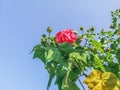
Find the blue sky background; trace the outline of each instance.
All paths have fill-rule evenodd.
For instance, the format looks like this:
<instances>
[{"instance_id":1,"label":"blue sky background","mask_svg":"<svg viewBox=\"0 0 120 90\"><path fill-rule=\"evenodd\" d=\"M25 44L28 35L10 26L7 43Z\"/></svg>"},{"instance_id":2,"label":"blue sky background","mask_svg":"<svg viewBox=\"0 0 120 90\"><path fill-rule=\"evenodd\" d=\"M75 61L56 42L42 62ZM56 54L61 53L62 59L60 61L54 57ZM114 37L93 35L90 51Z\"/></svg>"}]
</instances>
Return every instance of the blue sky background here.
<instances>
[{"instance_id":1,"label":"blue sky background","mask_svg":"<svg viewBox=\"0 0 120 90\"><path fill-rule=\"evenodd\" d=\"M118 0L0 0L0 90L46 90L47 83L48 79L48 74L44 67L43 63L39 60L37 59L33 60L32 57L33 54L29 54L29 53L35 45L39 43L40 39L42 33L46 33L46 28L50 25L53 29L53 35L60 30L68 28L74 29L79 31L79 27L83 25L86 29L90 27L90 26L94 26L98 29L96 30L98 31L102 28L108 29L111 22L111 17L110 12L118 8L120 8L120 1ZM49 90L57 90L57 87L55 87L53 82Z\"/></svg>"}]
</instances>

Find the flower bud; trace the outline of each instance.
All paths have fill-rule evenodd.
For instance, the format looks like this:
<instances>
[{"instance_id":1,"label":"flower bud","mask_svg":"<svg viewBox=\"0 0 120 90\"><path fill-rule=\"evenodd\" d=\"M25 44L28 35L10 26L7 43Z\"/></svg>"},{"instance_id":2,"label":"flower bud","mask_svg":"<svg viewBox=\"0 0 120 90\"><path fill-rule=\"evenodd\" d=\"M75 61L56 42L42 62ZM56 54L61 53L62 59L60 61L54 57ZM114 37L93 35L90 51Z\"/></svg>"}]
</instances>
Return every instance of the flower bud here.
<instances>
[{"instance_id":1,"label":"flower bud","mask_svg":"<svg viewBox=\"0 0 120 90\"><path fill-rule=\"evenodd\" d=\"M45 39L46 35L47 34L42 34L42 38L43 36Z\"/></svg>"},{"instance_id":2,"label":"flower bud","mask_svg":"<svg viewBox=\"0 0 120 90\"><path fill-rule=\"evenodd\" d=\"M80 30L83 31L85 29L82 27L80 27Z\"/></svg>"},{"instance_id":3,"label":"flower bud","mask_svg":"<svg viewBox=\"0 0 120 90\"><path fill-rule=\"evenodd\" d=\"M114 29L115 28L115 24L112 23L110 26L111 29Z\"/></svg>"},{"instance_id":4,"label":"flower bud","mask_svg":"<svg viewBox=\"0 0 120 90\"><path fill-rule=\"evenodd\" d=\"M75 35L76 34L77 36L78 32L77 31L73 31Z\"/></svg>"},{"instance_id":5,"label":"flower bud","mask_svg":"<svg viewBox=\"0 0 120 90\"><path fill-rule=\"evenodd\" d=\"M52 28L50 27L48 27L47 30L47 32L51 33L52 32Z\"/></svg>"},{"instance_id":6,"label":"flower bud","mask_svg":"<svg viewBox=\"0 0 120 90\"><path fill-rule=\"evenodd\" d=\"M91 33L92 32L96 29L92 26L91 28L90 28Z\"/></svg>"},{"instance_id":7,"label":"flower bud","mask_svg":"<svg viewBox=\"0 0 120 90\"><path fill-rule=\"evenodd\" d=\"M106 48L106 51L109 52L110 52L110 48Z\"/></svg>"},{"instance_id":8,"label":"flower bud","mask_svg":"<svg viewBox=\"0 0 120 90\"><path fill-rule=\"evenodd\" d=\"M44 44L48 41L47 40L46 38L41 38L41 43Z\"/></svg>"},{"instance_id":9,"label":"flower bud","mask_svg":"<svg viewBox=\"0 0 120 90\"><path fill-rule=\"evenodd\" d=\"M90 30L88 28L87 33L90 33Z\"/></svg>"}]
</instances>

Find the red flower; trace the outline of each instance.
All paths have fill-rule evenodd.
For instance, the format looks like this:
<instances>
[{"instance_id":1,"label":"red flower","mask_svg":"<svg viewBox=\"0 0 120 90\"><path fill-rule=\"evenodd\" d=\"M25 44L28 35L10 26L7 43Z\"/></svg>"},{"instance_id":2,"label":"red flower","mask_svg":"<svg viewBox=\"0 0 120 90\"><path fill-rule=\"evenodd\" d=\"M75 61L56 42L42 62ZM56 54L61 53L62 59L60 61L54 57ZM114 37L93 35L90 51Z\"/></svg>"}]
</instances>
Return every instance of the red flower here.
<instances>
[{"instance_id":1,"label":"red flower","mask_svg":"<svg viewBox=\"0 0 120 90\"><path fill-rule=\"evenodd\" d=\"M77 36L74 32L73 30L67 29L62 31L61 31L56 34L55 39L57 43L62 43L67 42L72 45L76 40Z\"/></svg>"}]
</instances>

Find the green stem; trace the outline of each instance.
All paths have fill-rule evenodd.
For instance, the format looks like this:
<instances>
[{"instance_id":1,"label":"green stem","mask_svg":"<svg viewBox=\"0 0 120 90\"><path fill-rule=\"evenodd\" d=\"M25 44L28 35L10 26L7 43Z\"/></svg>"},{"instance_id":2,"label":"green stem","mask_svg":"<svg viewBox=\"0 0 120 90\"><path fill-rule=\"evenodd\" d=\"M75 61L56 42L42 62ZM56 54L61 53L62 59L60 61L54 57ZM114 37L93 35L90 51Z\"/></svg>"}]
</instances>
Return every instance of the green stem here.
<instances>
[{"instance_id":1,"label":"green stem","mask_svg":"<svg viewBox=\"0 0 120 90\"><path fill-rule=\"evenodd\" d=\"M70 72L71 72L72 65L73 64L69 63L68 70L66 77L66 84L68 84L68 80Z\"/></svg>"},{"instance_id":2,"label":"green stem","mask_svg":"<svg viewBox=\"0 0 120 90\"><path fill-rule=\"evenodd\" d=\"M80 62L79 64L75 58L76 63L82 72L85 77L87 77L88 76L81 67Z\"/></svg>"}]
</instances>

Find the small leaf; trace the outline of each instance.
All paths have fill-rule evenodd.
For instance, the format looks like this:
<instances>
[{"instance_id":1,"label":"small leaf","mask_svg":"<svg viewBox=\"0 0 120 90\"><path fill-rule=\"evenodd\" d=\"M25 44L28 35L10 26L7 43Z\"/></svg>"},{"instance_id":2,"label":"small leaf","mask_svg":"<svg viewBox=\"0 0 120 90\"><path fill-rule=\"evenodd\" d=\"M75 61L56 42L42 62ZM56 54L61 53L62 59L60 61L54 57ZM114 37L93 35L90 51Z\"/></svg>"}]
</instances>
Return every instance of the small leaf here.
<instances>
[{"instance_id":1,"label":"small leaf","mask_svg":"<svg viewBox=\"0 0 120 90\"><path fill-rule=\"evenodd\" d=\"M110 47L111 49L116 50L116 49L118 45L116 43L112 43Z\"/></svg>"},{"instance_id":2,"label":"small leaf","mask_svg":"<svg viewBox=\"0 0 120 90\"><path fill-rule=\"evenodd\" d=\"M48 60L52 60L54 58L52 57L54 52L52 49L49 49L48 52L45 53L45 58Z\"/></svg>"},{"instance_id":3,"label":"small leaf","mask_svg":"<svg viewBox=\"0 0 120 90\"><path fill-rule=\"evenodd\" d=\"M103 53L104 52L102 48L102 44L101 43L96 41L97 40L92 40L92 44L95 48Z\"/></svg>"},{"instance_id":4,"label":"small leaf","mask_svg":"<svg viewBox=\"0 0 120 90\"><path fill-rule=\"evenodd\" d=\"M74 58L77 62L81 62L81 61L85 63L87 63L86 59L87 57L85 53L83 53L80 55L81 54L77 52L73 52L69 54L69 60L72 60L70 59L74 60Z\"/></svg>"},{"instance_id":5,"label":"small leaf","mask_svg":"<svg viewBox=\"0 0 120 90\"><path fill-rule=\"evenodd\" d=\"M33 59L36 58L38 58L43 61L44 65L46 63L45 58L45 49L43 48L39 45L38 45L33 48L34 56L33 54Z\"/></svg>"},{"instance_id":6,"label":"small leaf","mask_svg":"<svg viewBox=\"0 0 120 90\"><path fill-rule=\"evenodd\" d=\"M105 69L101 61L97 55L94 55L95 65L94 67L98 69L100 68L104 73L105 71Z\"/></svg>"},{"instance_id":7,"label":"small leaf","mask_svg":"<svg viewBox=\"0 0 120 90\"><path fill-rule=\"evenodd\" d=\"M49 88L54 77L55 77L56 67L55 63L51 62L48 62L46 68L48 70L49 74L49 79L47 87L47 90L49 90Z\"/></svg>"}]
</instances>

